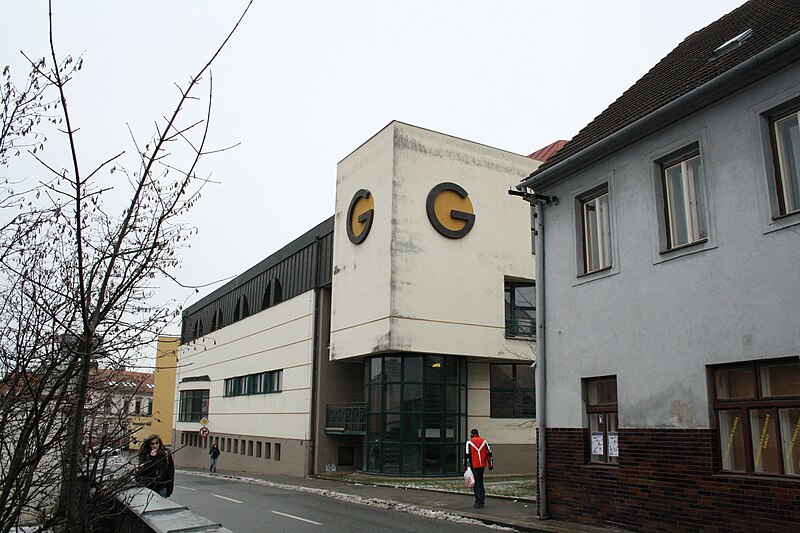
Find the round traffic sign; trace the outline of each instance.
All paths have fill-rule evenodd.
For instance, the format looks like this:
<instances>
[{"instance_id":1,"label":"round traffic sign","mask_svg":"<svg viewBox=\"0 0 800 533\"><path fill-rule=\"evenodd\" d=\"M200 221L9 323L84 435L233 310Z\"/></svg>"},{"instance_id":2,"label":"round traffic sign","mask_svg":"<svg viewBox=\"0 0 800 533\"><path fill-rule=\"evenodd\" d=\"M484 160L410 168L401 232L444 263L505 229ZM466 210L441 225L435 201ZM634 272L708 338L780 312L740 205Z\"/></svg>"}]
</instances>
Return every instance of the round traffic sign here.
<instances>
[{"instance_id":1,"label":"round traffic sign","mask_svg":"<svg viewBox=\"0 0 800 533\"><path fill-rule=\"evenodd\" d=\"M199 435L204 438L208 436L209 435L209 431L207 427L203 427L199 429Z\"/></svg>"}]
</instances>

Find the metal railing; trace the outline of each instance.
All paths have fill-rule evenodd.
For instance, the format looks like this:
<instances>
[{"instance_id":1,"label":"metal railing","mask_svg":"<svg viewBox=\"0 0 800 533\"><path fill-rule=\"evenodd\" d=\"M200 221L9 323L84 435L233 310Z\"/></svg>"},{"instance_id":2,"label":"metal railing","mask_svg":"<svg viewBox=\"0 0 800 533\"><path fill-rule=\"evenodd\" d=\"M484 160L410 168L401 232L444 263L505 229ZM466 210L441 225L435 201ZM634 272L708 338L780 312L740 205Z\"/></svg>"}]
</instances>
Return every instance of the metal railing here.
<instances>
[{"instance_id":1,"label":"metal railing","mask_svg":"<svg viewBox=\"0 0 800 533\"><path fill-rule=\"evenodd\" d=\"M536 334L536 326L535 319L529 318L508 318L505 323L506 337L512 337L535 338Z\"/></svg>"},{"instance_id":2,"label":"metal railing","mask_svg":"<svg viewBox=\"0 0 800 533\"><path fill-rule=\"evenodd\" d=\"M344 404L328 404L326 407L326 420L325 429L326 433L341 434L366 434L366 403L346 403Z\"/></svg>"}]
</instances>

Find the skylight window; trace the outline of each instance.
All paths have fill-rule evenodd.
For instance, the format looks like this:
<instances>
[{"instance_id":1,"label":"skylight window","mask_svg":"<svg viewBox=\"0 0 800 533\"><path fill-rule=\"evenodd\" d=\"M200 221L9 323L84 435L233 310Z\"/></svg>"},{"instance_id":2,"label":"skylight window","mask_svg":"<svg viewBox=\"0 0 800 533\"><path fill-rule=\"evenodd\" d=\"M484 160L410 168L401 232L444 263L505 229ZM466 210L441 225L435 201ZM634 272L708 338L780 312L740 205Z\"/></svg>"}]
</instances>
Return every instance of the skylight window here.
<instances>
[{"instance_id":1,"label":"skylight window","mask_svg":"<svg viewBox=\"0 0 800 533\"><path fill-rule=\"evenodd\" d=\"M753 28L747 30L727 41L714 50L712 54L712 59L718 58L742 45L753 33Z\"/></svg>"}]
</instances>

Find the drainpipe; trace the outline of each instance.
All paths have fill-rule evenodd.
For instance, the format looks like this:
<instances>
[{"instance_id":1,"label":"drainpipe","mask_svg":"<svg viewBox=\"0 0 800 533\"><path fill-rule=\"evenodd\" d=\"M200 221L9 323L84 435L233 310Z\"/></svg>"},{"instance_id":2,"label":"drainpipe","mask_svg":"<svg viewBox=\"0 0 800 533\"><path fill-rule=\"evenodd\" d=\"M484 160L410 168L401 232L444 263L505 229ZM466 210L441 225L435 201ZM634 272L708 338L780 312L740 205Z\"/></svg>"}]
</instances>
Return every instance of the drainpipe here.
<instances>
[{"instance_id":1,"label":"drainpipe","mask_svg":"<svg viewBox=\"0 0 800 533\"><path fill-rule=\"evenodd\" d=\"M548 517L547 505L546 462L546 360L545 314L544 295L545 288L544 245L544 203L536 200L533 204L533 221L535 245L536 317L536 323L537 327L536 338L537 353L535 370L536 390L536 417L539 433L537 441L538 451L537 469L538 505L538 516L543 519Z\"/></svg>"},{"instance_id":2,"label":"drainpipe","mask_svg":"<svg viewBox=\"0 0 800 533\"><path fill-rule=\"evenodd\" d=\"M314 277L314 309L312 341L312 370L311 381L309 429L310 443L309 458L310 464L308 469L310 475L316 474L317 443L318 439L317 430L317 397L319 365L318 357L322 357L320 346L320 316L322 305L323 292L319 285L320 241L319 235L315 238L313 258L315 272Z\"/></svg>"},{"instance_id":3,"label":"drainpipe","mask_svg":"<svg viewBox=\"0 0 800 533\"><path fill-rule=\"evenodd\" d=\"M535 363L536 401L536 418L539 434L537 440L538 457L537 462L538 516L541 520L548 518L547 501L546 462L546 350L545 319L545 271L544 220L545 206L551 204L556 205L559 198L537 194L519 184L516 189L508 190L509 195L518 196L529 203L532 208L531 220L534 233L536 300L536 359Z\"/></svg>"}]
</instances>

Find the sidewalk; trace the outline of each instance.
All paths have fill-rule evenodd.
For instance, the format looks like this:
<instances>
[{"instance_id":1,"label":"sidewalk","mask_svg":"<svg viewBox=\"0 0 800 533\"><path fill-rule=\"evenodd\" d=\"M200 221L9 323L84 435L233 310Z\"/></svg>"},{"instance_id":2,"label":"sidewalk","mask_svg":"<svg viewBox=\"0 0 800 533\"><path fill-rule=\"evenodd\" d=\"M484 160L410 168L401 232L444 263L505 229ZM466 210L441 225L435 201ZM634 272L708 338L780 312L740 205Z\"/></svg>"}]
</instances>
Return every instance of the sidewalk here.
<instances>
[{"instance_id":1,"label":"sidewalk","mask_svg":"<svg viewBox=\"0 0 800 533\"><path fill-rule=\"evenodd\" d=\"M624 530L592 526L551 519L541 520L536 517L536 505L534 501L487 496L485 507L477 509L471 507L474 501L471 495L457 494L448 492L409 488L401 488L382 485L371 485L320 478L297 478L285 476L271 476L246 473L220 471L214 474L196 469L182 468L179 473L202 476L221 476L246 482L256 482L260 481L290 489L316 491L332 497L340 497L362 503L384 506L390 508L411 512L413 508L428 510L442 518L451 519L462 517L479 521L488 524L503 526L526 532L559 532L603 533L620 532Z\"/></svg>"}]
</instances>

